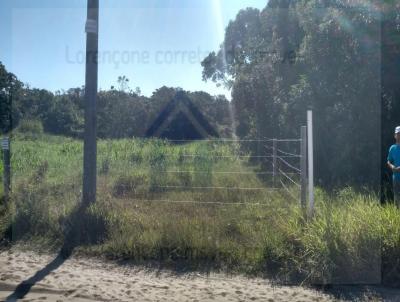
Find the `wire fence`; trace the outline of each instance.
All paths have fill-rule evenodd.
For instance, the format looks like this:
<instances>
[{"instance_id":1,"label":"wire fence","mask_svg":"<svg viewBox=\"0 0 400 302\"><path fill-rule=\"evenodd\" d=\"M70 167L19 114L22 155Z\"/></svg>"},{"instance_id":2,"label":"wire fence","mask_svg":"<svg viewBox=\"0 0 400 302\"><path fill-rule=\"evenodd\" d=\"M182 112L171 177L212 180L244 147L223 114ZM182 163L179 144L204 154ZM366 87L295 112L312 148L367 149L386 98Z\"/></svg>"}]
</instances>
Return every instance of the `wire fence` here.
<instances>
[{"instance_id":1,"label":"wire fence","mask_svg":"<svg viewBox=\"0 0 400 302\"><path fill-rule=\"evenodd\" d=\"M300 148L300 139L264 139L216 139L194 140L167 140L161 143L174 146L173 142L185 142L187 147L177 144L181 148L178 153L174 148L158 148L158 144L153 145L155 154L140 155L134 162L126 159L132 158L134 154L123 154L132 150L122 151L124 159L115 158L111 161L107 152L99 155L98 175L107 179L107 183L112 186L116 186L116 181L125 171L132 171L145 177L126 181L122 180L118 185L121 191L137 192L141 189L148 190L148 194L130 195L132 200L157 201L190 204L196 203L213 204L247 204L262 205L268 203L272 194L283 194L293 201L300 201L301 177L300 161L303 155L296 153ZM40 174L45 170L50 176L57 175L64 169L60 166L45 166L39 164L29 168L31 172ZM75 173L81 180L82 166L77 162L76 168L70 169L65 169L66 173ZM228 148L224 155L217 145L226 143L235 143L235 148ZM203 194L201 200L187 200L191 193L196 195ZM191 143L200 143L205 142L206 148L195 149ZM254 148L247 149L249 142L259 144ZM19 173L25 174L26 170L22 169ZM214 142L211 146L206 142ZM175 200L181 196L183 200ZM109 172L114 169L113 174Z\"/></svg>"},{"instance_id":2,"label":"wire fence","mask_svg":"<svg viewBox=\"0 0 400 302\"><path fill-rule=\"evenodd\" d=\"M300 201L301 177L300 161L303 155L295 153L300 149L301 139L264 139L215 139L193 140L165 140L166 144L185 143L188 147L192 143L205 143L212 142L214 146L227 143L233 143L237 145L233 154L221 154L216 151L218 147L203 150L199 153L195 152L190 147L191 153L184 149L179 153L170 154L168 150L157 154L158 158L165 161L160 164L144 165L150 176L149 184L138 184L150 188L153 194L145 195L145 198L139 198L133 195L131 200L135 201L191 204L242 205L267 205L272 193L283 195L295 202ZM232 166L232 170L228 169L218 169L218 165L210 164L232 159L238 163L238 167ZM227 194L225 200L211 200L215 196L211 192L222 191L216 195L220 197L223 192L233 192L235 201L231 201L232 194ZM250 201L246 197L244 202L239 198L251 194L256 194L260 202ZM201 200L192 199L187 200L188 194L193 193L205 195ZM233 185L225 182L225 176L231 176L238 182ZM247 149L249 143L258 143L257 148ZM185 165L187 159L196 160L196 164L190 161L184 169L179 168ZM258 160L258 166L251 166L252 160ZM245 177L251 177L251 183L245 182ZM129 187L131 184L121 184L120 188ZM181 195L167 193L186 193ZM207 168L201 169L203 163ZM177 160L184 160L178 164ZM176 200L181 196L183 200ZM181 180L188 183L179 183ZM199 167L194 166L198 163Z\"/></svg>"}]
</instances>

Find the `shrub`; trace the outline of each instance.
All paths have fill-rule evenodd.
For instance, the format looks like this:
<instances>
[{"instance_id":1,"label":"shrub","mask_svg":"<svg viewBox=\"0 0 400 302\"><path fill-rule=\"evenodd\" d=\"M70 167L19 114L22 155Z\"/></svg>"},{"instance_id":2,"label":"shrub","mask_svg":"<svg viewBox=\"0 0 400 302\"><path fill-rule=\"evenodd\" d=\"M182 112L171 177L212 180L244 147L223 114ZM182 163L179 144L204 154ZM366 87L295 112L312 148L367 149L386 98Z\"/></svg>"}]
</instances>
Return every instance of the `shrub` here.
<instances>
[{"instance_id":1,"label":"shrub","mask_svg":"<svg viewBox=\"0 0 400 302\"><path fill-rule=\"evenodd\" d=\"M32 135L37 136L39 136L43 134L43 126L41 121L39 120L33 119L31 120L21 120L16 130L19 133Z\"/></svg>"}]
</instances>

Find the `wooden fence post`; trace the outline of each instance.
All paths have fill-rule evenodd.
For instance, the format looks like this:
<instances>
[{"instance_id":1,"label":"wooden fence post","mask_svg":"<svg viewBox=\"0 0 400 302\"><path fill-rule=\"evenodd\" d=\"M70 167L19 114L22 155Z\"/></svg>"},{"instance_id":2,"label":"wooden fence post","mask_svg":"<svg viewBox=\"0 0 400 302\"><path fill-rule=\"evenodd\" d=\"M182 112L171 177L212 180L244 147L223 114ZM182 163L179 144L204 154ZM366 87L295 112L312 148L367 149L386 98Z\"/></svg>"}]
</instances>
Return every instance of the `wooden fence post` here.
<instances>
[{"instance_id":1,"label":"wooden fence post","mask_svg":"<svg viewBox=\"0 0 400 302\"><path fill-rule=\"evenodd\" d=\"M11 175L10 146L10 142L8 137L2 139L3 162L4 167L3 174L4 193L4 197L6 204L8 203L10 198L11 182Z\"/></svg>"}]
</instances>

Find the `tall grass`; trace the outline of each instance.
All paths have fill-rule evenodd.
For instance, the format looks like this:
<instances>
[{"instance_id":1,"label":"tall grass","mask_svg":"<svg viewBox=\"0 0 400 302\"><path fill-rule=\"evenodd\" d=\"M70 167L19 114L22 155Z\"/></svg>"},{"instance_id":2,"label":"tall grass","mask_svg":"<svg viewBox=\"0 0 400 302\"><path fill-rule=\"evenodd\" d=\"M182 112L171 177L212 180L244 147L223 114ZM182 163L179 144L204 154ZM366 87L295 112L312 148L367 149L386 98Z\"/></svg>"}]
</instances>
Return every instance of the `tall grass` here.
<instances>
[{"instance_id":1,"label":"tall grass","mask_svg":"<svg viewBox=\"0 0 400 302\"><path fill-rule=\"evenodd\" d=\"M98 202L88 209L84 225L86 237L95 238L81 242L80 251L143 262L156 261L171 265L184 265L193 269L211 268L265 275L287 282L338 283L380 283L382 267L384 282L394 284L400 279L400 212L392 205L380 206L376 196L356 193L349 188L332 195L317 190L315 216L307 220L300 206L287 195L279 191L239 191L239 187L268 187L265 181L250 172L261 168L244 156L237 157L239 145L213 142L199 142L183 145L172 145L165 141L133 139L132 140L102 141L98 142ZM82 142L56 137L43 137L39 140L17 139L13 142L13 212L12 219L0 221L3 226L12 223L14 240L45 240L49 245L58 246L62 244L65 232L71 222L71 215L81 198L82 166ZM217 174L218 171L247 171L247 174ZM213 189L209 187L226 187L230 189ZM187 201L205 202L200 204Z\"/></svg>"}]
</instances>

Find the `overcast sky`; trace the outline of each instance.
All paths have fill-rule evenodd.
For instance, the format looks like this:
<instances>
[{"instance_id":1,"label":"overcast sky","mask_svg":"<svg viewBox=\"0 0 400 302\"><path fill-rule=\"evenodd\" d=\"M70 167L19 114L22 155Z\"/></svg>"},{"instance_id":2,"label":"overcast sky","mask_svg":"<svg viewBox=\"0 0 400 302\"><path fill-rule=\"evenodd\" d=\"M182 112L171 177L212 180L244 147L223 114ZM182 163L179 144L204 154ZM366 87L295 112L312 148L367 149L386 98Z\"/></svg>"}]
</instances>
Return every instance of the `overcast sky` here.
<instances>
[{"instance_id":1,"label":"overcast sky","mask_svg":"<svg viewBox=\"0 0 400 302\"><path fill-rule=\"evenodd\" d=\"M100 0L99 65L99 89L107 89L116 84L117 76L124 75L130 78L130 88L140 87L144 95L150 95L156 89L164 85L182 88L186 90L203 90L213 94L225 94L229 99L229 91L219 88L213 83L204 83L201 78L202 69L200 63L210 51L217 50L223 40L224 30L230 20L234 18L239 10L248 7L265 8L266 0L147 0ZM32 87L43 88L53 91L84 85L85 36L84 29L86 17L86 0L0 0L0 59L8 70L16 74L18 78Z\"/></svg>"}]
</instances>

